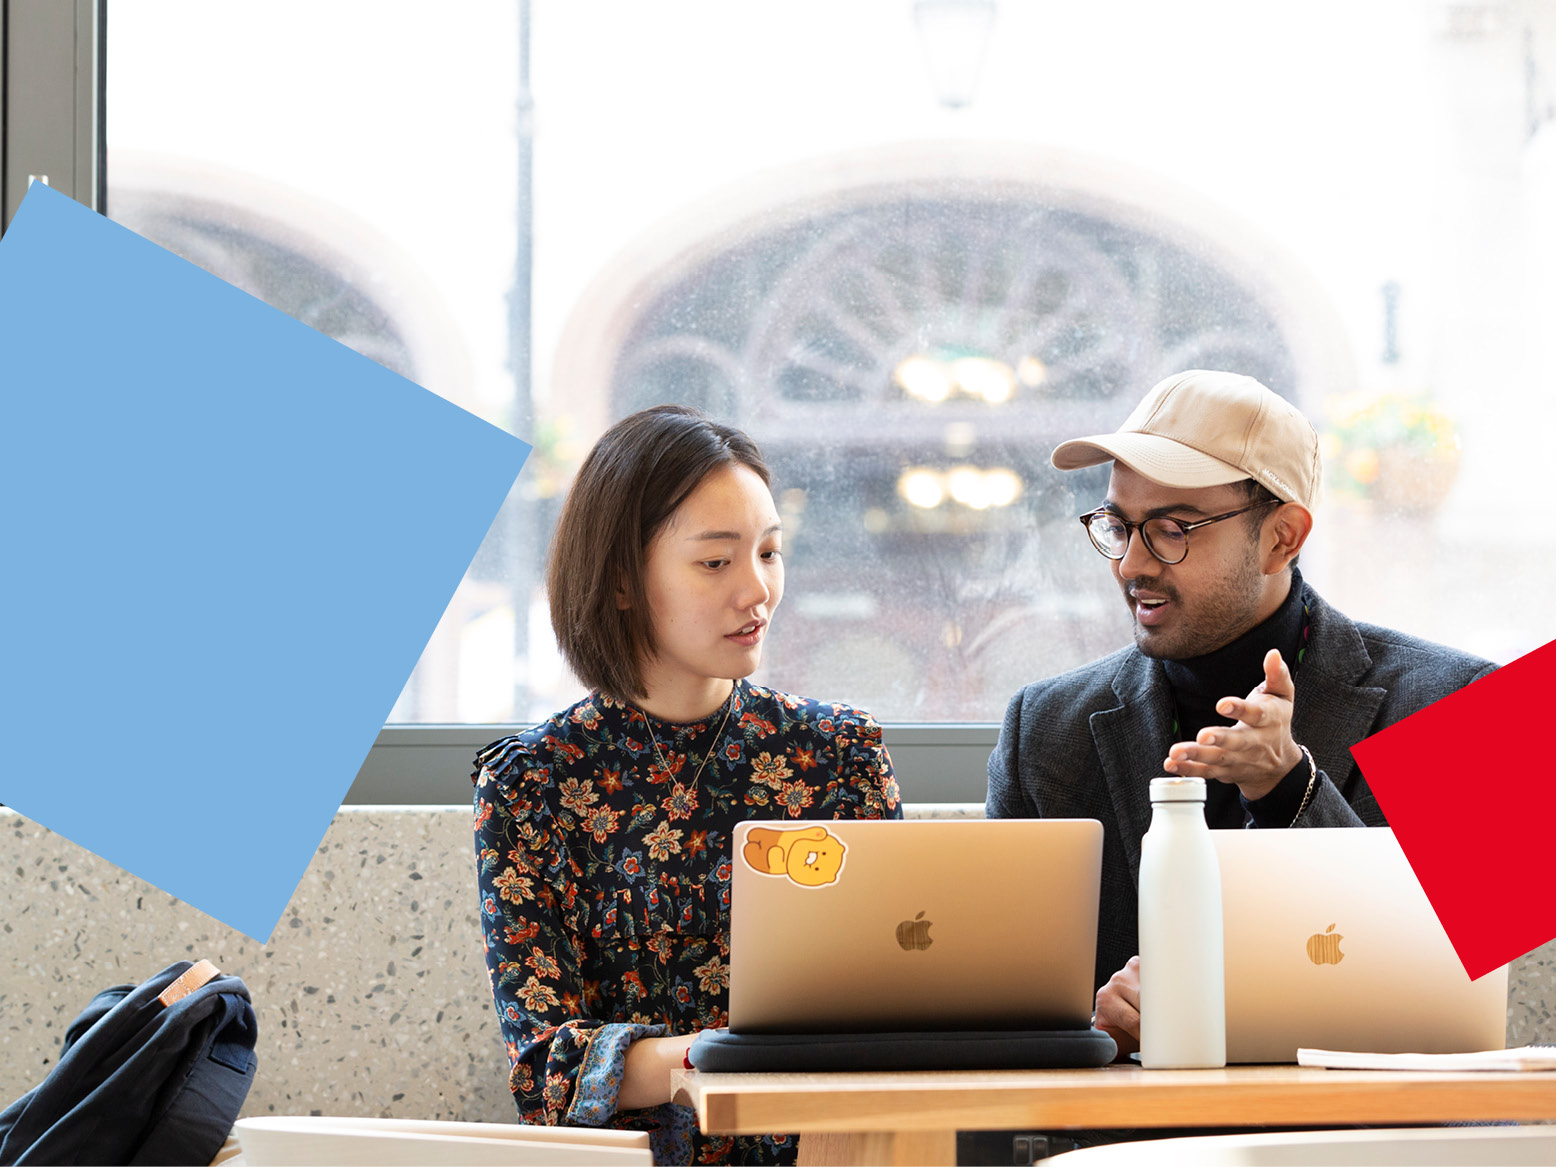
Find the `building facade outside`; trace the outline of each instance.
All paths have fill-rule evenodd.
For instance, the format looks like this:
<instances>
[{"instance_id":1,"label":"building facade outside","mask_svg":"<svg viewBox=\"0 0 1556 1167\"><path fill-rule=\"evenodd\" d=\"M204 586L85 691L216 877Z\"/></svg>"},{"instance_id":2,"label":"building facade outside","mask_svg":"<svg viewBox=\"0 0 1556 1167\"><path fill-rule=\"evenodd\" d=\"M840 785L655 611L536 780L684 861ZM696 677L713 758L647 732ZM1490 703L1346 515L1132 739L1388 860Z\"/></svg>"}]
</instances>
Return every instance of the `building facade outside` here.
<instances>
[{"instance_id":1,"label":"building facade outside","mask_svg":"<svg viewBox=\"0 0 1556 1167\"><path fill-rule=\"evenodd\" d=\"M109 33L109 215L537 445L536 451L394 712L403 721L523 721L565 704L577 690L551 644L538 575L545 535L572 468L606 424L646 403L685 400L750 430L770 455L789 538L790 590L760 678L781 687L861 704L890 721L991 721L1017 686L1123 644L1127 625L1111 579L1073 520L1099 500L1106 475L1055 473L1046 454L1063 437L1113 427L1156 378L1187 367L1249 371L1301 405L1324 434L1329 487L1304 572L1346 611L1506 660L1556 637L1556 619L1528 602L1553 536L1526 522L1534 547L1510 544L1493 516L1538 493L1539 462L1516 439L1547 424L1556 401L1541 334L1556 305L1556 7L1523 2L1276 5L971 3L535 5L524 71L519 6L474 6L430 17L419 5L270 6L271 19L149 0L115 11ZM172 67L209 100L194 108L157 82Z\"/></svg>"}]
</instances>

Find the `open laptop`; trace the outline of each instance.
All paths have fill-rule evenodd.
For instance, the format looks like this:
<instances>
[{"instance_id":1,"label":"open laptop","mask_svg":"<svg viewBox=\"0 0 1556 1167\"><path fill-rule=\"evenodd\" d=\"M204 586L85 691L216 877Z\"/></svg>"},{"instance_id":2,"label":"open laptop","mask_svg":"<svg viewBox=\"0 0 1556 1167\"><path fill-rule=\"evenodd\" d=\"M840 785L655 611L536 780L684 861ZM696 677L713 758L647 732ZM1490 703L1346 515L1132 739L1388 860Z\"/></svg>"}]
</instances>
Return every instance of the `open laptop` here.
<instances>
[{"instance_id":1,"label":"open laptop","mask_svg":"<svg viewBox=\"0 0 1556 1167\"><path fill-rule=\"evenodd\" d=\"M770 821L738 823L734 833L731 913L730 1032L741 1034L830 1033L949 1030L1085 1030L1090 1028L1103 828L1096 820Z\"/></svg>"},{"instance_id":2,"label":"open laptop","mask_svg":"<svg viewBox=\"0 0 1556 1167\"><path fill-rule=\"evenodd\" d=\"M1383 1052L1442 1053L1504 1048L1506 1024L1507 967L1470 981L1391 829L1213 830L1221 869L1224 924L1228 1062L1295 1062L1298 1048Z\"/></svg>"}]
</instances>

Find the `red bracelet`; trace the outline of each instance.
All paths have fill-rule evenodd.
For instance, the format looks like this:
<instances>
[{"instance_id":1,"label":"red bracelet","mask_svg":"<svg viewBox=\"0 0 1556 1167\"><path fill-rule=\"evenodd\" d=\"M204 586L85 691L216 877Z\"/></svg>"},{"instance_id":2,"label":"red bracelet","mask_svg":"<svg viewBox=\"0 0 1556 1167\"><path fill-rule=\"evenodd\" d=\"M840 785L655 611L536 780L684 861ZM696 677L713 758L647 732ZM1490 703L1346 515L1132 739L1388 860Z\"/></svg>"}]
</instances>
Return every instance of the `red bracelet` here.
<instances>
[{"instance_id":1,"label":"red bracelet","mask_svg":"<svg viewBox=\"0 0 1556 1167\"><path fill-rule=\"evenodd\" d=\"M690 1047L689 1045L683 1053L683 1067L688 1070L693 1070L695 1067L689 1056L690 1052Z\"/></svg>"}]
</instances>

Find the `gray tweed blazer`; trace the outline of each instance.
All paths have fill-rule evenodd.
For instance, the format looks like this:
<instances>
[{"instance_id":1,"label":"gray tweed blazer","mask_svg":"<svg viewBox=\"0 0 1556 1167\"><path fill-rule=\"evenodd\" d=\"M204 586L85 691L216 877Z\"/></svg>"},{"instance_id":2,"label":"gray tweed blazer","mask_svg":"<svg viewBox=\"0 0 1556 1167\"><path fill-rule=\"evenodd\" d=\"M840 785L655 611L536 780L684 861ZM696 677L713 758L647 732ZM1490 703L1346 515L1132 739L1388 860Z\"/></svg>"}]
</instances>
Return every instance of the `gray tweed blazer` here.
<instances>
[{"instance_id":1,"label":"gray tweed blazer","mask_svg":"<svg viewBox=\"0 0 1556 1167\"><path fill-rule=\"evenodd\" d=\"M1086 817L1099 819L1105 828L1096 974L1097 988L1137 952L1137 887L1141 840L1150 822L1149 781L1159 775L1171 738L1175 704L1163 667L1132 646L1077 669L1026 686L1010 701L988 769L987 817ZM1387 821L1348 750L1352 745L1496 669L1492 662L1382 627L1353 622L1302 584L1310 618L1309 648L1295 680L1293 737L1311 750L1320 769L1319 783L1299 825L1306 827L1383 826Z\"/></svg>"}]
</instances>

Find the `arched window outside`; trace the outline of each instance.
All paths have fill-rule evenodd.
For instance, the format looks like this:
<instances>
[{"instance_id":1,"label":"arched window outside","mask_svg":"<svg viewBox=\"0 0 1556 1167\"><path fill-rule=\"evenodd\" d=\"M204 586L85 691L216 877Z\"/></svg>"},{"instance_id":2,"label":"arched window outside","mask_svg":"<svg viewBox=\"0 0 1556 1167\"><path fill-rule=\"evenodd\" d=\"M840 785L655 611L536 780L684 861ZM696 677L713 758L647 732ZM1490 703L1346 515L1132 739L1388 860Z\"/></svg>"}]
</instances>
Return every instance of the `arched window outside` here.
<instances>
[{"instance_id":1,"label":"arched window outside","mask_svg":"<svg viewBox=\"0 0 1556 1167\"><path fill-rule=\"evenodd\" d=\"M791 595L763 671L780 688L845 696L894 721L991 720L1022 682L1082 663L1118 646L1122 626L1116 588L1073 520L1103 497L1106 470L1063 475L1047 459L1059 440L1116 425L1155 379L1186 367L1230 368L1251 373L1286 395L1295 395L1294 365L1280 325L1258 296L1207 255L1096 210L1057 205L1041 193L962 181L955 184L887 185L840 193L773 230L727 227L730 245L710 255L707 240L688 240L689 262L641 309L616 357L608 389L612 417L665 400L689 403L749 429L768 455L787 532Z\"/></svg>"}]
</instances>

